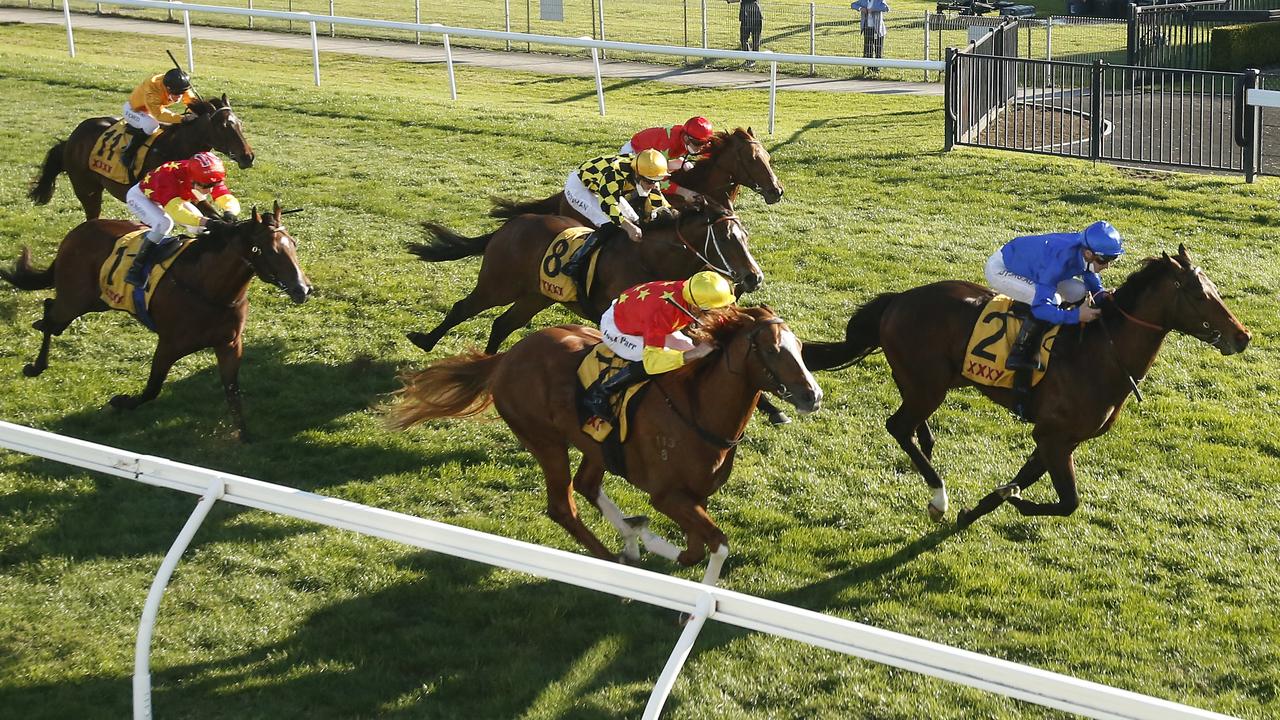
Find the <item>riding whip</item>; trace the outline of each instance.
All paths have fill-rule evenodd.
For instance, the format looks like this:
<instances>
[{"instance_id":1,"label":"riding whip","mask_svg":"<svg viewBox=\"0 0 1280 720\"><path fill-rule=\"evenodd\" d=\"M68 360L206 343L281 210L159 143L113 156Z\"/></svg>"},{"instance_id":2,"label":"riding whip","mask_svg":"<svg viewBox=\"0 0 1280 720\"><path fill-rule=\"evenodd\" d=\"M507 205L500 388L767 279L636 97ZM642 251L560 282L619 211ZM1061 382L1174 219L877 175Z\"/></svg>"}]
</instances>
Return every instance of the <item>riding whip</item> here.
<instances>
[{"instance_id":1,"label":"riding whip","mask_svg":"<svg viewBox=\"0 0 1280 720\"><path fill-rule=\"evenodd\" d=\"M173 55L172 52L166 49L166 53L170 58L176 68L184 72L181 66ZM202 97L192 84L190 88L196 98L203 101Z\"/></svg>"}]
</instances>

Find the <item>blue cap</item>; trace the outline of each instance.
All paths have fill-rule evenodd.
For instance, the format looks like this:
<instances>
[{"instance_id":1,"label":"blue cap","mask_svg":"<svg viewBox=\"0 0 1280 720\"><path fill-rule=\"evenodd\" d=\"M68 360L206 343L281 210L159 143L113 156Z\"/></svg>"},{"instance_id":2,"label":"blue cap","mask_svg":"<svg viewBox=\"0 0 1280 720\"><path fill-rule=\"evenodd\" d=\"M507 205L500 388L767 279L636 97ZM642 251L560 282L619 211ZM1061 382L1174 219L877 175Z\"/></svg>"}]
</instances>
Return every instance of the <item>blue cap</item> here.
<instances>
[{"instance_id":1,"label":"blue cap","mask_svg":"<svg viewBox=\"0 0 1280 720\"><path fill-rule=\"evenodd\" d=\"M1122 239L1118 231L1109 223L1105 221L1097 221L1080 232L1080 240L1084 247L1099 255L1112 256L1122 255L1124 251Z\"/></svg>"}]
</instances>

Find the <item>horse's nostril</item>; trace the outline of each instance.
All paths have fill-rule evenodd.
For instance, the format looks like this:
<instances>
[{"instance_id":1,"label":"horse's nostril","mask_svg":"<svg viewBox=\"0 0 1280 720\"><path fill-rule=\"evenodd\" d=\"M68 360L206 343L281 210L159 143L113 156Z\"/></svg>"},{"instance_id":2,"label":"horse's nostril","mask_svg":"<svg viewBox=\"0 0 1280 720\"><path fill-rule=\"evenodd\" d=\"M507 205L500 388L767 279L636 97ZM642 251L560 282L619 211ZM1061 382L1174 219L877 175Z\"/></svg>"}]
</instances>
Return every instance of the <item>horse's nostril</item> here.
<instances>
[{"instance_id":1,"label":"horse's nostril","mask_svg":"<svg viewBox=\"0 0 1280 720\"><path fill-rule=\"evenodd\" d=\"M1249 343L1251 339L1251 334L1247 331L1240 331L1236 337L1237 343L1241 349L1245 348Z\"/></svg>"}]
</instances>

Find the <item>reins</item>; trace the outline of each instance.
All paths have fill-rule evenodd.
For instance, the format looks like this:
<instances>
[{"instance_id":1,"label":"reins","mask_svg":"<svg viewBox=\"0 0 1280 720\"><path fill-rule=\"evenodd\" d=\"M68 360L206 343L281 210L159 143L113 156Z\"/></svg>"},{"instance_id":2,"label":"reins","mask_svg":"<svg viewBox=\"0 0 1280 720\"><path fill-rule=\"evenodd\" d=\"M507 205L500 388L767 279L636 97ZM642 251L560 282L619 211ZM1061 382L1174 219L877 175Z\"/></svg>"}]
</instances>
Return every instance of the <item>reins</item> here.
<instances>
[{"instance_id":1,"label":"reins","mask_svg":"<svg viewBox=\"0 0 1280 720\"><path fill-rule=\"evenodd\" d=\"M688 250L704 263L706 267L730 278L734 277L735 273L728 267L729 263L720 246L720 242L715 238L714 227L721 222L737 222L741 227L741 222L735 214L729 214L708 223L704 240L703 250L699 251L681 232L679 219L675 224L675 235ZM712 247L723 265L716 265L708 257Z\"/></svg>"},{"instance_id":2,"label":"reins","mask_svg":"<svg viewBox=\"0 0 1280 720\"><path fill-rule=\"evenodd\" d=\"M1106 340L1113 350L1112 355L1116 364L1125 376L1137 401L1141 403L1144 399L1137 382L1125 366L1119 355L1119 351L1110 331L1105 316L1100 316L1099 320ZM1140 319L1122 308L1112 295L1108 295L1111 305L1128 321L1140 327L1154 332L1167 333L1169 328ZM1175 280L1176 296L1179 301L1184 300L1185 289L1180 281Z\"/></svg>"}]
</instances>

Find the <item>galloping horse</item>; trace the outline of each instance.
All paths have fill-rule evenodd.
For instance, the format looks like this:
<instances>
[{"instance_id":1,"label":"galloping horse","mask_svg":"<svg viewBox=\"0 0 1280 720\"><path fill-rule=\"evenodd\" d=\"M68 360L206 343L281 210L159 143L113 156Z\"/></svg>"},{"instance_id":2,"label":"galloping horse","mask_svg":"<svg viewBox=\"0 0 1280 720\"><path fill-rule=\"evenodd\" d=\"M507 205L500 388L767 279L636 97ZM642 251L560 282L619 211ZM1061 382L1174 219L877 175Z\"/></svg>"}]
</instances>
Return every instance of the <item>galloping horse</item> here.
<instances>
[{"instance_id":1,"label":"galloping horse","mask_svg":"<svg viewBox=\"0 0 1280 720\"><path fill-rule=\"evenodd\" d=\"M146 156L138 181L149 171L166 162L188 158L197 152L217 150L231 158L243 169L251 167L254 160L253 150L243 135L241 122L232 110L225 94L220 98L209 101L198 101L190 105L191 120L170 126L159 134ZM28 197L37 205L47 204L51 200L58 174L66 172L89 221L101 216L102 194L104 189L123 202L130 186L110 180L90 168L90 156L99 137L118 121L113 117L89 118L79 124L67 140L58 142L48 151L39 176L32 184Z\"/></svg>"},{"instance_id":2,"label":"galloping horse","mask_svg":"<svg viewBox=\"0 0 1280 720\"><path fill-rule=\"evenodd\" d=\"M494 321L485 352L496 353L505 338L528 323L539 312L557 302L540 292L539 269L548 248L561 231L581 225L571 218L551 215L522 215L509 220L495 232L473 238L462 237L441 226L429 223L423 225L435 239L423 244L410 244L410 251L426 262L439 262L484 254L476 286L470 294L453 305L441 324L429 333L411 332L407 338L428 353L451 328L489 308L514 304ZM747 246L747 232L736 216L722 208L699 205L680 210L674 218L662 218L644 226L643 238L638 244L623 240L610 243L599 254L595 279L588 299L565 303L575 314L596 322L620 292L643 281L685 279L697 271L709 268L726 275L745 291L753 291L763 282L763 275Z\"/></svg>"},{"instance_id":3,"label":"galloping horse","mask_svg":"<svg viewBox=\"0 0 1280 720\"><path fill-rule=\"evenodd\" d=\"M388 420L392 426L403 429L429 419L474 416L491 404L541 466L546 480L548 514L599 559L637 561L641 541L648 550L688 567L712 553L703 581L714 585L728 552L727 539L707 514L707 499L729 479L738 442L762 392L772 392L806 414L819 408L823 393L802 361L800 344L781 319L767 308L729 308L705 315L702 328L688 331L717 345L717 351L682 368L653 378L652 386L640 400L623 447L626 480L647 493L652 506L676 522L687 537L684 551L647 529L647 518L626 518L601 488L606 465L601 445L582 432L575 401L576 367L589 348L601 340L597 330L574 325L551 327L525 337L506 352L492 356L474 351L438 361L408 377ZM575 489L594 504L624 538L622 557L612 553L580 519L572 496ZM570 476L569 445L583 452L576 475Z\"/></svg>"},{"instance_id":4,"label":"galloping horse","mask_svg":"<svg viewBox=\"0 0 1280 720\"><path fill-rule=\"evenodd\" d=\"M781 201L784 191L771 166L769 153L754 136L751 129L738 128L732 132L718 132L713 137L706 158L695 163L692 169L679 171L671 175L672 182L700 193L716 204L732 209L742 185L759 193L769 205ZM524 213L560 215L586 220L564 200L563 191L542 200L521 203L500 198L493 198L495 207L490 213L492 217L511 218Z\"/></svg>"},{"instance_id":5,"label":"galloping horse","mask_svg":"<svg viewBox=\"0 0 1280 720\"><path fill-rule=\"evenodd\" d=\"M109 402L118 409L132 409L157 397L172 365L181 358L205 348L214 348L228 406L241 440L248 440L239 394L238 373L242 356L243 331L247 315L247 289L255 276L284 289L295 303L304 303L312 290L296 259L296 242L282 226L278 201L273 214L261 215L254 209L251 217L225 229L211 230L176 258L154 291L149 309L159 339L145 390L137 396L115 395ZM30 251L25 246L13 272L0 270L0 277L22 290L55 289L55 297L44 301L43 318L32 325L44 335L37 359L23 368L25 376L36 377L48 367L50 340L81 315L110 309L100 297L99 270L112 252L117 239L144 226L128 221L91 219L71 230L61 243L55 262L43 271L33 269Z\"/></svg>"},{"instance_id":6,"label":"galloping horse","mask_svg":"<svg viewBox=\"0 0 1280 720\"><path fill-rule=\"evenodd\" d=\"M1179 331L1210 344L1226 356L1243 351L1251 337L1222 301L1213 282L1193 262L1182 245L1175 257L1148 258L1101 306L1102 316L1088 325L1064 328L1057 336L1047 372L1034 389L1031 404L1036 448L1011 482L996 489L970 510L961 510L956 521L963 528L1008 500L1023 515L1069 516L1079 505L1072 454L1078 445L1111 429L1136 381L1146 375L1169 331ZM993 290L967 282L943 281L897 293L881 294L856 311L849 321L844 342L805 344L804 359L810 369L823 370L855 364L882 347L903 402L885 426L935 493L927 508L932 519L940 522L948 506L944 483L932 465L933 437L927 422L950 389L973 384L960 374L970 334ZM1037 482L1047 470L1053 482L1058 502L1040 503L1020 498L1020 491ZM1011 390L978 385L978 390L1000 405L1011 408L1015 401Z\"/></svg>"}]
</instances>

